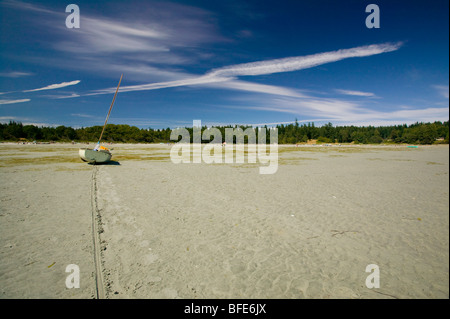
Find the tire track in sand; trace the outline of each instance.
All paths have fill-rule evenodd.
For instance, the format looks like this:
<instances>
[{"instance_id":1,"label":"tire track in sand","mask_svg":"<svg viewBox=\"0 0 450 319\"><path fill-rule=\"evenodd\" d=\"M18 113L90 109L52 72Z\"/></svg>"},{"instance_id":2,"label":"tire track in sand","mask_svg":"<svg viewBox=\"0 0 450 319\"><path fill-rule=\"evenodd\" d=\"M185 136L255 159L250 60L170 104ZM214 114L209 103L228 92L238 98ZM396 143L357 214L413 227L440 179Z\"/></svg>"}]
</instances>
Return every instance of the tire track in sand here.
<instances>
[{"instance_id":1,"label":"tire track in sand","mask_svg":"<svg viewBox=\"0 0 450 319\"><path fill-rule=\"evenodd\" d=\"M101 224L101 217L98 209L97 194L97 174L98 168L94 164L92 172L91 195L91 201L92 223L93 247L93 253L94 257L95 271L96 297L98 299L105 299L105 291L103 281L102 273L101 252L100 242Z\"/></svg>"}]
</instances>

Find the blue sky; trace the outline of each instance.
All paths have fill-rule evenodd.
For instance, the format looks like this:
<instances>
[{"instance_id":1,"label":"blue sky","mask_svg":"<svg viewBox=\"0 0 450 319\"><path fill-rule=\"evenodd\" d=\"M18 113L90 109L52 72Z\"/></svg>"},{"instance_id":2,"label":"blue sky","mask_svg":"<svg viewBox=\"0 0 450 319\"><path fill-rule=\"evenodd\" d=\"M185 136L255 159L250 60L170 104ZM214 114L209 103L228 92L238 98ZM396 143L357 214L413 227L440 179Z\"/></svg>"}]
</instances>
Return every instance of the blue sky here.
<instances>
[{"instance_id":1,"label":"blue sky","mask_svg":"<svg viewBox=\"0 0 450 319\"><path fill-rule=\"evenodd\" d=\"M298 122L313 122L317 125L330 122L336 125L387 125L420 122L445 121L449 120L449 4L448 0L416 1L353 0L349 1L321 0L311 1L234 1L113 1L0 1L0 122L13 120L28 124L52 126L63 125L76 127L102 125L121 74L123 79L109 123L134 125L143 128L158 128L192 126L192 120L201 120L203 125L251 124L257 125ZM380 28L366 28L366 5L376 3L380 9ZM71 2L80 7L80 28L66 28L66 9Z\"/></svg>"}]
</instances>

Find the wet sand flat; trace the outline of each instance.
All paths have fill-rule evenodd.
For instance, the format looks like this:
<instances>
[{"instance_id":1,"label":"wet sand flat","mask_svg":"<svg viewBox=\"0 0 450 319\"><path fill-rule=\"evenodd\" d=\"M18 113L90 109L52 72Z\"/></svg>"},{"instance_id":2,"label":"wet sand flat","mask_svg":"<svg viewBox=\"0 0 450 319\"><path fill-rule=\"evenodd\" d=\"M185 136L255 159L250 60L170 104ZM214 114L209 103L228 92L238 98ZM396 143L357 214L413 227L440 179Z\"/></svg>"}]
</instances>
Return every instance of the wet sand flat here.
<instances>
[{"instance_id":1,"label":"wet sand flat","mask_svg":"<svg viewBox=\"0 0 450 319\"><path fill-rule=\"evenodd\" d=\"M93 235L100 239L101 281L107 298L449 298L449 146L420 146L414 149L403 146L279 146L278 169L275 174L259 175L260 163L226 164L187 163L173 164L169 158L170 145L113 145L113 164L92 166L80 161L77 154L78 145L0 145L1 204L0 209L0 298L92 298L96 296L96 271L94 261ZM80 288L67 289L65 267L74 263L80 267ZM366 266L376 264L380 272L380 288L366 288ZM92 213L98 214L99 234L92 233Z\"/></svg>"}]
</instances>

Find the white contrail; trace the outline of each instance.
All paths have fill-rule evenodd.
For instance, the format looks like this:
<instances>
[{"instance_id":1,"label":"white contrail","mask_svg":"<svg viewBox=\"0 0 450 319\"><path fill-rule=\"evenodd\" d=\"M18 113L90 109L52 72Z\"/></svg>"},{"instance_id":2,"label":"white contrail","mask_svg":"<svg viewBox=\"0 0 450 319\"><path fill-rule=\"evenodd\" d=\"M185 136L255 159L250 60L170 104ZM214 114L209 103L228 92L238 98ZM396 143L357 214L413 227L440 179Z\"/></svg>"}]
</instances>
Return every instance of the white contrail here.
<instances>
[{"instance_id":1,"label":"white contrail","mask_svg":"<svg viewBox=\"0 0 450 319\"><path fill-rule=\"evenodd\" d=\"M205 75L187 79L171 81L154 83L145 84L141 85L125 86L120 88L120 92L142 91L145 90L153 90L165 88L185 86L214 83L219 82L228 81L232 78L227 77L227 78L215 76L210 76ZM111 93L113 88L107 88L109 89L98 90L93 93L87 94L85 95L89 95L106 94Z\"/></svg>"},{"instance_id":2,"label":"white contrail","mask_svg":"<svg viewBox=\"0 0 450 319\"><path fill-rule=\"evenodd\" d=\"M77 81L65 82L61 82L63 83L49 85L45 87L39 88L37 89L27 90L21 91L24 92L32 92L36 91L47 90L56 89L69 86L78 84L81 81L79 80L75 80Z\"/></svg>"},{"instance_id":3,"label":"white contrail","mask_svg":"<svg viewBox=\"0 0 450 319\"><path fill-rule=\"evenodd\" d=\"M403 43L399 42L394 44L388 43L375 45L371 45L352 48L304 56L293 57L256 62L240 64L216 69L213 69L208 75L229 77L251 75L262 75L275 73L296 71L332 62L354 57L363 57L394 51L399 49L402 44Z\"/></svg>"},{"instance_id":4,"label":"white contrail","mask_svg":"<svg viewBox=\"0 0 450 319\"><path fill-rule=\"evenodd\" d=\"M165 88L185 86L211 84L235 80L237 76L256 75L260 75L284 72L290 72L308 68L353 57L364 57L398 50L403 43L399 42L394 44L389 43L364 46L310 55L271 60L233 65L212 70L204 75L194 77L185 79L165 82L152 83L140 85L126 86L120 88L120 92L126 92L148 90L153 90ZM92 95L114 93L115 88L107 88L109 89L98 90L92 93L85 95ZM261 87L254 85L253 89L258 92L261 92ZM251 91L252 87L248 85L244 89ZM237 87L230 83L229 88L233 86Z\"/></svg>"}]
</instances>

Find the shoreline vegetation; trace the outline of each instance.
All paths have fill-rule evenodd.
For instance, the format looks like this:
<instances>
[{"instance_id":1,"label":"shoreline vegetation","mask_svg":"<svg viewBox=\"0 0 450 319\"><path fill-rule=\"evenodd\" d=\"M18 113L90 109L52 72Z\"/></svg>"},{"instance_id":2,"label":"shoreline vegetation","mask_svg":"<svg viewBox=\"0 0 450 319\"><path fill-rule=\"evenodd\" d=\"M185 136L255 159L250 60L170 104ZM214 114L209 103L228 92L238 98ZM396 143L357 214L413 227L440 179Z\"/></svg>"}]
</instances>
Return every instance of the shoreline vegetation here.
<instances>
[{"instance_id":1,"label":"shoreline vegetation","mask_svg":"<svg viewBox=\"0 0 450 319\"><path fill-rule=\"evenodd\" d=\"M373 126L360 127L356 126L335 126L331 123L318 127L311 123L300 125L296 119L295 123L275 126L278 130L278 144L330 144L334 143L351 144L417 144L421 145L440 144L449 144L449 121L429 123L417 123L409 125ZM40 127L33 125L24 125L19 122L11 121L7 123L0 123L0 142L72 142L83 143L96 142L103 126L75 128L63 126L51 127ZM103 142L108 143L174 143L179 141L170 139L172 128L160 129L145 129L123 124L108 124L103 135ZM225 139L225 128L241 129L243 133L247 128L254 129L257 136L259 130L250 126L212 126L221 132L223 143ZM189 131L192 143L193 133L193 127L184 127ZM269 144L269 130L266 125L266 140ZM202 133L210 127L202 126ZM202 144L211 142L212 140L202 140ZM245 134L243 143L247 143L247 138Z\"/></svg>"}]
</instances>

